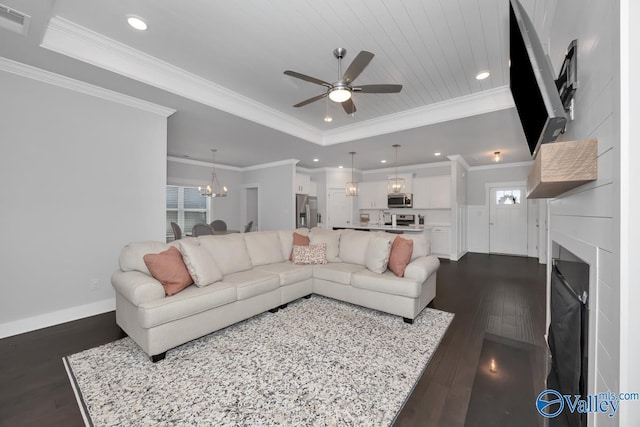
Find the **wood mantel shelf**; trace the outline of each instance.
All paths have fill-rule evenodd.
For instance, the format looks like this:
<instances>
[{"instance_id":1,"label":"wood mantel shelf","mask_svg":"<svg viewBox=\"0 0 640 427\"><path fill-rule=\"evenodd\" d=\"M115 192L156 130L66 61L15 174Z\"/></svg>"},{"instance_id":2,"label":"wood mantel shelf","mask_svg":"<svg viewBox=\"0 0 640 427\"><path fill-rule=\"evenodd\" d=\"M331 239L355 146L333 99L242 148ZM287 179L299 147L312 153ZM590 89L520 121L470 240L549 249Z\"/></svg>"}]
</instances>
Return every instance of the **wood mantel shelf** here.
<instances>
[{"instance_id":1,"label":"wood mantel shelf","mask_svg":"<svg viewBox=\"0 0 640 427\"><path fill-rule=\"evenodd\" d=\"M597 179L597 139L566 141L542 144L527 179L527 198L531 199L546 198L553 198L571 189Z\"/></svg>"}]
</instances>

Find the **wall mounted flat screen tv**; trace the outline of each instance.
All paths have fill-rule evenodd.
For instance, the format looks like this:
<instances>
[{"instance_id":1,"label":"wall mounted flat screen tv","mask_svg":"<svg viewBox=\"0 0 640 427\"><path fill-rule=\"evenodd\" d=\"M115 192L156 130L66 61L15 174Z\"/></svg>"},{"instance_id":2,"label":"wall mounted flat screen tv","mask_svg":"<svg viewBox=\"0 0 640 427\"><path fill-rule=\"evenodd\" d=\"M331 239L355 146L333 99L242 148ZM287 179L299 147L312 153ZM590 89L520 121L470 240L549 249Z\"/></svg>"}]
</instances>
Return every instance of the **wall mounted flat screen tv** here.
<instances>
[{"instance_id":1,"label":"wall mounted flat screen tv","mask_svg":"<svg viewBox=\"0 0 640 427\"><path fill-rule=\"evenodd\" d=\"M518 0L510 0L510 88L532 157L535 158L541 144L554 142L563 130L567 122L567 117L556 86L550 62L544 51L531 21Z\"/></svg>"}]
</instances>

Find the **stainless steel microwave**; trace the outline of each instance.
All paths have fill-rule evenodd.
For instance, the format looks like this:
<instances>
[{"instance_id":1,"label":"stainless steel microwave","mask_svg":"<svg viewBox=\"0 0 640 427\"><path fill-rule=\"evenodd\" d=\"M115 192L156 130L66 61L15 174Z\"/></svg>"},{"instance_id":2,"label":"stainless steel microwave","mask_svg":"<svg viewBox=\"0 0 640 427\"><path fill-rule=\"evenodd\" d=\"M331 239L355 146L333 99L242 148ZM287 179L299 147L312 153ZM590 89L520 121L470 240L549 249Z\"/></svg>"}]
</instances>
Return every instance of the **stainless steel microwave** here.
<instances>
[{"instance_id":1,"label":"stainless steel microwave","mask_svg":"<svg viewBox=\"0 0 640 427\"><path fill-rule=\"evenodd\" d=\"M412 208L412 193L407 193L405 194L388 194L388 208Z\"/></svg>"}]
</instances>

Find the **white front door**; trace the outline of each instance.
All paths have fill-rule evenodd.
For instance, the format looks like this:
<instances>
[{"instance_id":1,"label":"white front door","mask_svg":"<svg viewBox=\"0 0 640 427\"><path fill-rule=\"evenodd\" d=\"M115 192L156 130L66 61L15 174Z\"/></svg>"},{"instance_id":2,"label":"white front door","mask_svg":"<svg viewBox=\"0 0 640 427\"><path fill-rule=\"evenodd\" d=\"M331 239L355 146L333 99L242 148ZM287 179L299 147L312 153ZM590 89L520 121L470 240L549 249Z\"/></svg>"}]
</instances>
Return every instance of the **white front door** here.
<instances>
[{"instance_id":1,"label":"white front door","mask_svg":"<svg viewBox=\"0 0 640 427\"><path fill-rule=\"evenodd\" d=\"M517 255L522 255L526 256L528 252L527 241L527 214L526 191L525 187L515 186L513 187L491 187L489 192L490 198L490 237L489 252L494 253Z\"/></svg>"},{"instance_id":2,"label":"white front door","mask_svg":"<svg viewBox=\"0 0 640 427\"><path fill-rule=\"evenodd\" d=\"M330 189L328 196L328 215L327 228L338 227L345 227L351 225L351 205L353 197L347 197L344 189Z\"/></svg>"}]
</instances>

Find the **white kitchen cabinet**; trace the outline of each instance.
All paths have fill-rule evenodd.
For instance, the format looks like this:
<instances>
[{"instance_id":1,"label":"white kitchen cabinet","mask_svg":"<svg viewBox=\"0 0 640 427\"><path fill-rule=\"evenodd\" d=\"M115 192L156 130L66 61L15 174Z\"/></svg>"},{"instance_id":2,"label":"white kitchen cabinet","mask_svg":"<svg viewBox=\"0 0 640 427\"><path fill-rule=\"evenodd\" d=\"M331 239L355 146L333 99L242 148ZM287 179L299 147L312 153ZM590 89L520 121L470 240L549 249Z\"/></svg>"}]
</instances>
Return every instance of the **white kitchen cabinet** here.
<instances>
[{"instance_id":1,"label":"white kitchen cabinet","mask_svg":"<svg viewBox=\"0 0 640 427\"><path fill-rule=\"evenodd\" d=\"M451 209L451 176L435 176L433 177L429 177L428 182L428 187L429 209Z\"/></svg>"},{"instance_id":2,"label":"white kitchen cabinet","mask_svg":"<svg viewBox=\"0 0 640 427\"><path fill-rule=\"evenodd\" d=\"M317 186L316 182L312 181L311 181L309 185L309 189L308 194L310 196L317 196Z\"/></svg>"},{"instance_id":3,"label":"white kitchen cabinet","mask_svg":"<svg viewBox=\"0 0 640 427\"><path fill-rule=\"evenodd\" d=\"M427 176L413 179L413 209L430 209L430 201L428 195L428 187L429 185Z\"/></svg>"},{"instance_id":4,"label":"white kitchen cabinet","mask_svg":"<svg viewBox=\"0 0 640 427\"><path fill-rule=\"evenodd\" d=\"M450 254L450 227L432 227L430 234L431 252L435 255L445 256L443 257L449 258Z\"/></svg>"},{"instance_id":5,"label":"white kitchen cabinet","mask_svg":"<svg viewBox=\"0 0 640 427\"><path fill-rule=\"evenodd\" d=\"M311 180L310 182L310 176L308 175L300 174L296 174L295 185L295 193L298 194L309 194Z\"/></svg>"},{"instance_id":6,"label":"white kitchen cabinet","mask_svg":"<svg viewBox=\"0 0 640 427\"><path fill-rule=\"evenodd\" d=\"M451 209L451 199L450 195L451 187L451 176L434 176L430 177L422 177L413 179L413 209Z\"/></svg>"},{"instance_id":7,"label":"white kitchen cabinet","mask_svg":"<svg viewBox=\"0 0 640 427\"><path fill-rule=\"evenodd\" d=\"M362 182L358 184L359 189L358 200L358 209L387 209L387 183L383 181L374 181L372 182Z\"/></svg>"}]
</instances>

